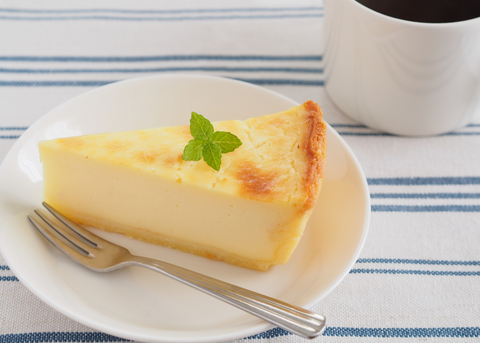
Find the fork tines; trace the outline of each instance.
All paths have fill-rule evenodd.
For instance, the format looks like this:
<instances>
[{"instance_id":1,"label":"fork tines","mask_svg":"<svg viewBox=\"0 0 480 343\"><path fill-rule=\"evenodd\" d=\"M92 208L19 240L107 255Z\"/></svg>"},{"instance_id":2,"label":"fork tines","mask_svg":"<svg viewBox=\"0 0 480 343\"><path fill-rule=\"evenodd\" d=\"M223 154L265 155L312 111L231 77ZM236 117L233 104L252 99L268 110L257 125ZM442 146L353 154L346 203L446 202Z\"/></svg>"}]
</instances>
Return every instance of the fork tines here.
<instances>
[{"instance_id":1,"label":"fork tines","mask_svg":"<svg viewBox=\"0 0 480 343\"><path fill-rule=\"evenodd\" d=\"M83 228L74 223L44 202L43 204L45 207L57 220L48 216L43 212L37 209L27 217L37 230L51 243L57 248L74 259L78 260L78 254L84 257L93 257L90 251L100 246L92 240L92 234Z\"/></svg>"}]
</instances>

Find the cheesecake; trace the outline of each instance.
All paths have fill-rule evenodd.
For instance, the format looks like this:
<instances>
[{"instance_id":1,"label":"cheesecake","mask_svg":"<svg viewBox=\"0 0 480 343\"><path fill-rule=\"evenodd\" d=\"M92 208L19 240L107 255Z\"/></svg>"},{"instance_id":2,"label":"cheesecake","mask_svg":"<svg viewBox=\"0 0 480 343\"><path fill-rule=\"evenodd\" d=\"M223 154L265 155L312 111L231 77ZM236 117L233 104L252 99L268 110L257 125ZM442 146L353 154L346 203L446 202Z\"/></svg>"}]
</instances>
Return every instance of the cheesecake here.
<instances>
[{"instance_id":1,"label":"cheesecake","mask_svg":"<svg viewBox=\"0 0 480 343\"><path fill-rule=\"evenodd\" d=\"M188 125L140 130L95 134L49 140L39 142L40 157L43 164L44 200L76 223L123 235L146 242L247 268L264 271L275 265L286 264L300 241L319 194L325 169L326 153L326 127L320 107L314 102L309 101L282 112L248 119L244 121L234 120L213 122L214 130L231 132L241 140L241 146L233 151L222 155L219 172L213 169L203 161L186 161L182 159L184 148L192 138Z\"/></svg>"}]
</instances>

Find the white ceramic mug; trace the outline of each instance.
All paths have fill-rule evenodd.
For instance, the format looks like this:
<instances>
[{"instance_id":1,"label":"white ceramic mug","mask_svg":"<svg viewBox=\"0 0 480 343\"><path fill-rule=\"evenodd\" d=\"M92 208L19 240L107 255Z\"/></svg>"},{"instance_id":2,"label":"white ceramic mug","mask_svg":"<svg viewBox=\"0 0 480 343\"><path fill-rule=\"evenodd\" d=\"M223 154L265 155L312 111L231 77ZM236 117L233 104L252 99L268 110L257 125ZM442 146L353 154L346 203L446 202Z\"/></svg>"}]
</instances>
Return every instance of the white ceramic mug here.
<instances>
[{"instance_id":1,"label":"white ceramic mug","mask_svg":"<svg viewBox=\"0 0 480 343\"><path fill-rule=\"evenodd\" d=\"M424 23L399 19L379 13L353 0L324 0L325 20L325 85L327 93L335 104L347 115L356 121L377 130L399 135L422 136L442 134L464 126L480 115L480 17L462 21L443 23Z\"/></svg>"}]
</instances>

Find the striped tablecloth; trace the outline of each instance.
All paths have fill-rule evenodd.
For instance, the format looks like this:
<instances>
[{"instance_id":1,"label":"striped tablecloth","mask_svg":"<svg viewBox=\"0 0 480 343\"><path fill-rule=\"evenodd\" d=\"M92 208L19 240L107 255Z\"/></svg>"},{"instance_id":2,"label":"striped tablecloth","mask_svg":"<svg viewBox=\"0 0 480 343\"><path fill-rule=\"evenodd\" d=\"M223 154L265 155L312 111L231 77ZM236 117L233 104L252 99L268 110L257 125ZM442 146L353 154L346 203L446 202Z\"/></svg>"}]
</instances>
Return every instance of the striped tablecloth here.
<instances>
[{"instance_id":1,"label":"striped tablecloth","mask_svg":"<svg viewBox=\"0 0 480 343\"><path fill-rule=\"evenodd\" d=\"M310 99L322 105L327 121L343 136L358 158L368 179L372 201L372 213L369 237L360 257L348 276L328 297L315 306L314 310L327 316L329 327L318 342L471 342L480 340L480 121L443 136L424 138L402 138L375 132L348 119L334 107L325 94L321 44L323 9L321 0L245 1L190 0L164 1L143 0L132 2L85 0L80 2L0 0L0 162L4 158L18 137L40 117L63 102L92 89L122 79L162 73L187 73L216 75L243 80L268 88L300 102ZM0 255L0 343L41 342L116 342L121 340L83 326L49 308L23 286ZM238 342L298 342L303 341L277 328Z\"/></svg>"}]
</instances>

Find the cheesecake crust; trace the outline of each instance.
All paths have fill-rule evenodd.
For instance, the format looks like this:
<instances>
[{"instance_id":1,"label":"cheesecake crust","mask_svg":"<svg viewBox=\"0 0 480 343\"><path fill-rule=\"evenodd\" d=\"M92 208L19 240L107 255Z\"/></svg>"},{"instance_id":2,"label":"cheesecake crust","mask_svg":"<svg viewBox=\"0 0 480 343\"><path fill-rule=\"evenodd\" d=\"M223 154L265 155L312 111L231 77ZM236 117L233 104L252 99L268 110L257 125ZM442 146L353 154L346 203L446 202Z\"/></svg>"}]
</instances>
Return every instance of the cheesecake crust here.
<instances>
[{"instance_id":1,"label":"cheesecake crust","mask_svg":"<svg viewBox=\"0 0 480 343\"><path fill-rule=\"evenodd\" d=\"M166 236L149 231L118 224L96 218L85 216L75 212L66 210L61 210L64 215L79 225L95 228L103 231L122 234L127 237L151 244L154 244L192 254L212 260L221 261L244 268L260 271L266 271L271 267L276 264L272 261L266 261L250 259L220 250L216 248L171 238Z\"/></svg>"},{"instance_id":2,"label":"cheesecake crust","mask_svg":"<svg viewBox=\"0 0 480 343\"><path fill-rule=\"evenodd\" d=\"M323 119L323 114L319 105L312 101L308 101L303 104L305 109L309 124L309 130L304 144L307 158L308 160L308 167L306 171L305 179L306 207L310 208L314 207L320 191L322 181L325 173L327 145L327 126Z\"/></svg>"}]
</instances>

